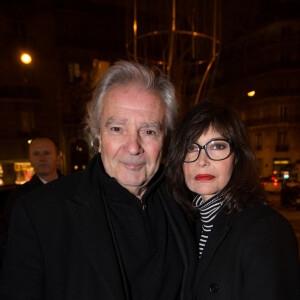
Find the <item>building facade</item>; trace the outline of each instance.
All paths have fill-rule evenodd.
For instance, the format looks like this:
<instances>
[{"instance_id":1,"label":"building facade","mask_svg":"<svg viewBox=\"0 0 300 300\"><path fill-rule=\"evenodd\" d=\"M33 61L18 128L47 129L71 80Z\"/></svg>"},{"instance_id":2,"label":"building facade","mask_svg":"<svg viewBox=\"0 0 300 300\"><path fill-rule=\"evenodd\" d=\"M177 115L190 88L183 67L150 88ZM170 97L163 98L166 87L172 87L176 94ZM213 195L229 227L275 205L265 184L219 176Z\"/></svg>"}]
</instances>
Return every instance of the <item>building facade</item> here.
<instances>
[{"instance_id":1,"label":"building facade","mask_svg":"<svg viewBox=\"0 0 300 300\"><path fill-rule=\"evenodd\" d=\"M232 0L223 3L223 49L213 94L226 99L225 101L239 110L247 126L262 177L275 175L282 178L284 171L290 172L291 177L299 177L297 163L300 159L300 141L299 136L300 126L300 20L296 12L296 1L247 1L243 2Z\"/></svg>"},{"instance_id":2,"label":"building facade","mask_svg":"<svg viewBox=\"0 0 300 300\"><path fill-rule=\"evenodd\" d=\"M18 174L21 180L28 172L28 140L38 135L51 136L57 143L63 158L61 168L65 174L85 168L91 149L88 138L84 132L83 116L85 104L90 98L96 79L114 61L128 57L125 46L129 30L132 30L132 20L128 15L128 10L132 9L132 1L112 0L30 0L25 2L21 0L1 1L0 8L0 110L0 183L7 184L14 183ZM210 84L205 91L238 109L247 125L262 177L271 176L274 171L281 172L287 168L294 172L300 158L298 133L300 129L300 84L300 27L296 0L244 0L228 0L222 2L222 24L221 53L213 68L213 72L208 76ZM187 88L181 96L184 107L189 108L194 105L194 93ZM20 55L27 51L32 58L31 64L23 64L20 60ZM199 76L192 73L184 77L187 82L199 82ZM252 98L246 94L251 91L256 91ZM179 48L175 50L184 53L185 47ZM187 13L184 18L189 25L189 17ZM141 22L147 22L147 18L141 18Z\"/></svg>"},{"instance_id":3,"label":"building facade","mask_svg":"<svg viewBox=\"0 0 300 300\"><path fill-rule=\"evenodd\" d=\"M21 181L27 180L30 173L28 167L28 140L40 135L52 137L59 147L63 158L61 168L64 173L68 173L85 168L90 152L89 141L84 132L83 120L86 103L90 98L96 76L115 60L125 58L126 54L125 45L125 7L123 1L100 1L86 0L78 1L35 0L27 1L12 0L0 2L0 7L0 122L0 185L13 184L19 175ZM29 53L32 59L30 64L21 63L20 57L22 53Z\"/></svg>"}]
</instances>

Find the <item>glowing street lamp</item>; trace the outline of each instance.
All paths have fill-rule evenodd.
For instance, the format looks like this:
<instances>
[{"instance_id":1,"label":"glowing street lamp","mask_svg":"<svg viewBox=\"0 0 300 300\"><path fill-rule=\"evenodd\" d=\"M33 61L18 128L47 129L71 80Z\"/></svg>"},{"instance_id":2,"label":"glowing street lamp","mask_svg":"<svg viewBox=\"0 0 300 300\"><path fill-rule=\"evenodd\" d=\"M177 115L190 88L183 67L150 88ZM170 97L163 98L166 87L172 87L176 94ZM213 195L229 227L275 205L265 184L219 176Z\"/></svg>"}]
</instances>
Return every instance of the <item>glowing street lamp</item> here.
<instances>
[{"instance_id":1,"label":"glowing street lamp","mask_svg":"<svg viewBox=\"0 0 300 300\"><path fill-rule=\"evenodd\" d=\"M27 53L23 53L21 56L20 60L21 58L21 61L25 64L30 64L32 60L31 56Z\"/></svg>"},{"instance_id":2,"label":"glowing street lamp","mask_svg":"<svg viewBox=\"0 0 300 300\"><path fill-rule=\"evenodd\" d=\"M250 91L246 94L250 97L253 97L255 95L255 91L253 89L252 91Z\"/></svg>"}]
</instances>

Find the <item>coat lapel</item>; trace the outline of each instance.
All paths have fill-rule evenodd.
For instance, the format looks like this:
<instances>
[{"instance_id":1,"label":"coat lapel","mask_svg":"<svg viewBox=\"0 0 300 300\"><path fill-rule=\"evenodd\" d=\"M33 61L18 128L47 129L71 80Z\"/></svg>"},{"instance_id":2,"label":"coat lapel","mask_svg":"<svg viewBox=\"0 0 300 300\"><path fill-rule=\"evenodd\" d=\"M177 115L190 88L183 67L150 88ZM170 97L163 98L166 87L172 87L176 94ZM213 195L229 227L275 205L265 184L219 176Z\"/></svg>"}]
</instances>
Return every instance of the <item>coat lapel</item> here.
<instances>
[{"instance_id":1,"label":"coat lapel","mask_svg":"<svg viewBox=\"0 0 300 300\"><path fill-rule=\"evenodd\" d=\"M67 201L68 208L73 217L79 237L84 243L93 266L98 274L100 281L104 282L107 288L116 299L125 299L126 280L121 274L120 267L120 263L117 256L115 246L108 221L100 187L100 177L94 165L94 170L88 170L87 172L78 185L78 186Z\"/></svg>"},{"instance_id":2,"label":"coat lapel","mask_svg":"<svg viewBox=\"0 0 300 300\"><path fill-rule=\"evenodd\" d=\"M170 225L172 228L179 250L181 254L184 266L184 274L183 279L182 286L185 286L187 290L182 290L181 299L187 299L187 296L192 288L192 284L194 280L194 276L197 262L197 245L195 242L195 237L192 233L192 226L188 220L184 213L174 199L167 195L165 192L164 196L159 188L159 195ZM191 225L190 227L187 225Z\"/></svg>"},{"instance_id":3,"label":"coat lapel","mask_svg":"<svg viewBox=\"0 0 300 300\"><path fill-rule=\"evenodd\" d=\"M223 211L220 211L216 218L216 222L209 237L201 258L198 262L196 274L196 278L195 282L196 284L201 280L213 257L220 244L221 244L228 233L230 229L229 222L231 217L230 215L226 215Z\"/></svg>"}]
</instances>

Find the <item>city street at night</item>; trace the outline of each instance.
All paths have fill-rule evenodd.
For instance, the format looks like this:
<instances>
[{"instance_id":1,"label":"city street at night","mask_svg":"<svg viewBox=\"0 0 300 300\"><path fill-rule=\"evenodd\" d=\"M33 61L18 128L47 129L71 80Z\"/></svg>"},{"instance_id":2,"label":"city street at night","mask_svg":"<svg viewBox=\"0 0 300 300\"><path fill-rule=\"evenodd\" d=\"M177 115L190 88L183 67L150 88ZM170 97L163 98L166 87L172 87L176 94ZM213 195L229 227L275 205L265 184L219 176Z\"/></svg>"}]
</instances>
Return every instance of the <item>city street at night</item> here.
<instances>
[{"instance_id":1,"label":"city street at night","mask_svg":"<svg viewBox=\"0 0 300 300\"><path fill-rule=\"evenodd\" d=\"M300 25L299 0L153 0L149 1L121 0L2 0L0 6L0 299L111 300L207 300L211 299L300 300Z\"/></svg>"}]
</instances>

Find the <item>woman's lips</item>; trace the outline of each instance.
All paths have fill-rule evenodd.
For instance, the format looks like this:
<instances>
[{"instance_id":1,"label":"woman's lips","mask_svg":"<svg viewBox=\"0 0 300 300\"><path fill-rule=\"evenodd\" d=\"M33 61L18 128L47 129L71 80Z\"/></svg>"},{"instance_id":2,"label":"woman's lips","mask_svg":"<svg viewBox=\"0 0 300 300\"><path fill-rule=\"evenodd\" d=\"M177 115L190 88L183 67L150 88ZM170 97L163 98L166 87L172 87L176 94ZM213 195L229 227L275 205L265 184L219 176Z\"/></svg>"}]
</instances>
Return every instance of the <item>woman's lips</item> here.
<instances>
[{"instance_id":1,"label":"woman's lips","mask_svg":"<svg viewBox=\"0 0 300 300\"><path fill-rule=\"evenodd\" d=\"M199 174L195 176L195 179L198 181L209 181L215 178L215 176L208 174Z\"/></svg>"}]
</instances>

